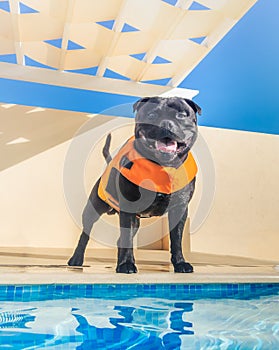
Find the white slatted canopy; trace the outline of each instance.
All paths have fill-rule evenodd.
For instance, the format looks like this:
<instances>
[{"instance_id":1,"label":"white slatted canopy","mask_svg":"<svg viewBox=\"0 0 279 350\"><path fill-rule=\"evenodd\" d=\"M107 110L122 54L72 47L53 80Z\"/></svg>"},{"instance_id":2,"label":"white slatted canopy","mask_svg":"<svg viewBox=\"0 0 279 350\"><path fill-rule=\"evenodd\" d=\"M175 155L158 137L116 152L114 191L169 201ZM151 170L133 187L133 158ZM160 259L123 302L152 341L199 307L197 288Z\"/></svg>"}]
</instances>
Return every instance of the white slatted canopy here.
<instances>
[{"instance_id":1,"label":"white slatted canopy","mask_svg":"<svg viewBox=\"0 0 279 350\"><path fill-rule=\"evenodd\" d=\"M108 76L108 72L112 72L132 83L146 82L163 79L168 80L168 88L177 87L197 65L250 8L258 0L199 0L195 2L190 0L55 0L0 0L0 55L14 55L18 69L13 71L7 63L0 63L0 76L51 83L51 81L44 81L45 73L41 74L40 70L52 69L53 82L59 85L77 85L77 78L72 78L76 70L92 69L93 75L92 82L99 78ZM46 66L41 68L28 68L30 61ZM65 70L68 74L65 81Z\"/></svg>"}]
</instances>

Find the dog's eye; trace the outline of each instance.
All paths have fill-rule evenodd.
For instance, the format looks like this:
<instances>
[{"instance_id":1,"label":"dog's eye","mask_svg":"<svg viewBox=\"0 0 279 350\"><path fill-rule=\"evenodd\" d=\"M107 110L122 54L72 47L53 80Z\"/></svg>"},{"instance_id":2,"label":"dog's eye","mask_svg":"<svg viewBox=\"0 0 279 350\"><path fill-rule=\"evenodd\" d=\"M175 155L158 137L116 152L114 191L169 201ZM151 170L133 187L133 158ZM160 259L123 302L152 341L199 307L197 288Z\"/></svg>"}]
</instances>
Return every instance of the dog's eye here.
<instances>
[{"instance_id":1,"label":"dog's eye","mask_svg":"<svg viewBox=\"0 0 279 350\"><path fill-rule=\"evenodd\" d=\"M147 115L149 119L152 119L156 117L156 114L151 112L152 113L148 113L148 115Z\"/></svg>"},{"instance_id":2,"label":"dog's eye","mask_svg":"<svg viewBox=\"0 0 279 350\"><path fill-rule=\"evenodd\" d=\"M187 117L188 116L187 113L178 113L176 116L177 119L183 119Z\"/></svg>"}]
</instances>

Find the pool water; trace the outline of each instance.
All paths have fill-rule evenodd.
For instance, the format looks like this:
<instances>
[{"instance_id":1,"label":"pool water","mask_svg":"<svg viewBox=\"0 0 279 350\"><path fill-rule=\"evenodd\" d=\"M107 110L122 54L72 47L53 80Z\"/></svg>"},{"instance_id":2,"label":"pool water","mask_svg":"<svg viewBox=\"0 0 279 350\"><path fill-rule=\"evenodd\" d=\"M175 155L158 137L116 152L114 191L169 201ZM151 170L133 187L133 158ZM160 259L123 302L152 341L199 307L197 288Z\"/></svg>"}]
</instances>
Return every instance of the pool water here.
<instances>
[{"instance_id":1,"label":"pool water","mask_svg":"<svg viewBox=\"0 0 279 350\"><path fill-rule=\"evenodd\" d=\"M157 285L60 285L49 285L0 286L0 349L139 349L166 349L170 350L181 349L209 349L213 350L222 349L241 350L259 349L274 350L279 349L279 284L188 284L175 285L169 284Z\"/></svg>"}]
</instances>

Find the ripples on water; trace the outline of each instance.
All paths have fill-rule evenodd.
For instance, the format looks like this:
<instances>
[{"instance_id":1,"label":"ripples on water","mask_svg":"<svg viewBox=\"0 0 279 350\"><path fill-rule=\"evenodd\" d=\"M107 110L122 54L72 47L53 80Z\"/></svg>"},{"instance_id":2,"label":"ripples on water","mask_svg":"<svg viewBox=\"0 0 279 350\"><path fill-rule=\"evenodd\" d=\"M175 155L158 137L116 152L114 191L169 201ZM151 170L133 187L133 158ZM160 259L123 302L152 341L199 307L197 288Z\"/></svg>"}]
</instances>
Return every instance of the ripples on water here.
<instances>
[{"instance_id":1,"label":"ripples on water","mask_svg":"<svg viewBox=\"0 0 279 350\"><path fill-rule=\"evenodd\" d=\"M221 299L207 299L180 301L152 298L130 298L126 300L108 300L84 298L78 298L59 300L24 302L2 302L0 310L0 348L23 349L131 349L135 350L154 349L166 349L170 350L181 349L215 350L220 349L241 350L259 349L274 350L279 349L279 295L247 300Z\"/></svg>"}]
</instances>

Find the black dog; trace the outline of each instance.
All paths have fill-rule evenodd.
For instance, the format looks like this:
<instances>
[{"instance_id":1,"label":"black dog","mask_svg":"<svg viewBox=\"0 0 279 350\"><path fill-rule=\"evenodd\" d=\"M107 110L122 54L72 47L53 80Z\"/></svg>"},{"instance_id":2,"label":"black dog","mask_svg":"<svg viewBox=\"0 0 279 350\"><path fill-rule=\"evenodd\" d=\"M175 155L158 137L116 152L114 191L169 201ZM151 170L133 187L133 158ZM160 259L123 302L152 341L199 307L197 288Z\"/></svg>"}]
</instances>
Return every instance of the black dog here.
<instances>
[{"instance_id":1,"label":"black dog","mask_svg":"<svg viewBox=\"0 0 279 350\"><path fill-rule=\"evenodd\" d=\"M112 161L109 154L110 134L103 151L109 162L108 166L101 178L95 184L83 213L83 230L74 253L68 262L69 266L79 266L83 264L85 250L87 245L92 227L102 214L119 212L120 224L120 237L117 242L118 250L118 258L116 272L123 273L137 273L133 251L133 239L139 227L140 219L144 217L160 216L168 212L171 248L171 260L175 272L193 272L193 266L184 260L181 243L184 225L188 214L188 204L192 197L195 187L196 163L189 151L197 138L197 122L196 113L201 114L201 108L191 100L175 97L146 97L134 103L134 111L136 115L135 136L128 140Z\"/></svg>"}]
</instances>

